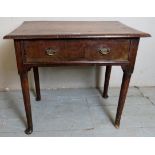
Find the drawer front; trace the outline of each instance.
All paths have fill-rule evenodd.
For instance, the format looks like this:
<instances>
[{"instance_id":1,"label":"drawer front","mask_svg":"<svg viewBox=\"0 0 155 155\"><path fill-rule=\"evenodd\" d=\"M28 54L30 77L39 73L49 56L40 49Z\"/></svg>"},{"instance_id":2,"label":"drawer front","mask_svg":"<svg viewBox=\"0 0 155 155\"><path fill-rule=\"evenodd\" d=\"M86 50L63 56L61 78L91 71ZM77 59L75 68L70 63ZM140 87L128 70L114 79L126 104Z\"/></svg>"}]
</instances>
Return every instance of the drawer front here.
<instances>
[{"instance_id":1,"label":"drawer front","mask_svg":"<svg viewBox=\"0 0 155 155\"><path fill-rule=\"evenodd\" d=\"M94 61L98 60L103 61L101 60L108 61L121 61L128 60L129 48L130 44L130 40L122 39L115 39L115 40L108 39L106 40L99 40L97 41L93 40L89 40L89 42L87 42L87 48L85 50L85 58L90 61Z\"/></svg>"},{"instance_id":2,"label":"drawer front","mask_svg":"<svg viewBox=\"0 0 155 155\"><path fill-rule=\"evenodd\" d=\"M24 61L30 63L36 62L37 63L45 63L63 61L74 61L83 60L85 52L84 53L84 48L81 43L77 41L59 40L35 40L31 41L24 41Z\"/></svg>"},{"instance_id":3,"label":"drawer front","mask_svg":"<svg viewBox=\"0 0 155 155\"><path fill-rule=\"evenodd\" d=\"M108 60L115 61L121 61L128 60L128 56L129 48L130 41L127 39L75 39L71 40L65 39L67 40L25 40L23 46L24 44L24 52L23 57L24 55L24 63L51 63L58 62L79 61L110 61Z\"/></svg>"}]
</instances>

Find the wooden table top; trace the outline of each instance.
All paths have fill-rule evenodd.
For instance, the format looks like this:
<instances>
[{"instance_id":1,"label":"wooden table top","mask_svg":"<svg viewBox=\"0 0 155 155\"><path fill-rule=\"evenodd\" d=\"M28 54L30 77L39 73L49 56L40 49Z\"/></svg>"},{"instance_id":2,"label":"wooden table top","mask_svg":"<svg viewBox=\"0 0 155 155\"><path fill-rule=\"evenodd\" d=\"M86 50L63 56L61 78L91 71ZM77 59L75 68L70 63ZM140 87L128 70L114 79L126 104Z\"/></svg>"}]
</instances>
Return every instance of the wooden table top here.
<instances>
[{"instance_id":1,"label":"wooden table top","mask_svg":"<svg viewBox=\"0 0 155 155\"><path fill-rule=\"evenodd\" d=\"M136 37L134 38L145 37L149 37L150 35L146 33L136 30L125 25L117 21L25 21L24 23L12 32L5 36L4 35L4 39L46 39L67 38L127 38L125 37L129 38Z\"/></svg>"}]
</instances>

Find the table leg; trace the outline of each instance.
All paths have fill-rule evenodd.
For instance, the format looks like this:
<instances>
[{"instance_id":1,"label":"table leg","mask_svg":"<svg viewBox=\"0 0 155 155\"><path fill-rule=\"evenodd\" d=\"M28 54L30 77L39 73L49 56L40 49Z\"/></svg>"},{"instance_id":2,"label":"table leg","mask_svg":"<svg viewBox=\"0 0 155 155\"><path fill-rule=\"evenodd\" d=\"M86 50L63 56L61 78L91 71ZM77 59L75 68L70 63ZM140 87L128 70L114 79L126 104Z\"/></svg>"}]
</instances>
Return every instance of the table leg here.
<instances>
[{"instance_id":1,"label":"table leg","mask_svg":"<svg viewBox=\"0 0 155 155\"><path fill-rule=\"evenodd\" d=\"M35 84L36 94L36 101L40 101L41 100L40 89L39 76L38 67L33 67L34 77Z\"/></svg>"},{"instance_id":2,"label":"table leg","mask_svg":"<svg viewBox=\"0 0 155 155\"><path fill-rule=\"evenodd\" d=\"M26 134L31 134L33 130L32 118L31 109L30 99L29 88L28 77L28 73L27 71L25 72L20 74L21 83L23 96L25 109L26 112L27 122L28 127L27 128L25 131Z\"/></svg>"},{"instance_id":3,"label":"table leg","mask_svg":"<svg viewBox=\"0 0 155 155\"><path fill-rule=\"evenodd\" d=\"M104 98L108 98L108 91L109 83L111 72L111 70L112 66L106 66L105 80L104 84L103 97Z\"/></svg>"},{"instance_id":4,"label":"table leg","mask_svg":"<svg viewBox=\"0 0 155 155\"><path fill-rule=\"evenodd\" d=\"M131 76L131 73L127 72L129 71L124 71L122 82L120 93L119 100L118 104L116 117L115 122L115 127L118 128L119 128L120 124L121 117L123 109L125 102L126 97L128 89Z\"/></svg>"}]
</instances>

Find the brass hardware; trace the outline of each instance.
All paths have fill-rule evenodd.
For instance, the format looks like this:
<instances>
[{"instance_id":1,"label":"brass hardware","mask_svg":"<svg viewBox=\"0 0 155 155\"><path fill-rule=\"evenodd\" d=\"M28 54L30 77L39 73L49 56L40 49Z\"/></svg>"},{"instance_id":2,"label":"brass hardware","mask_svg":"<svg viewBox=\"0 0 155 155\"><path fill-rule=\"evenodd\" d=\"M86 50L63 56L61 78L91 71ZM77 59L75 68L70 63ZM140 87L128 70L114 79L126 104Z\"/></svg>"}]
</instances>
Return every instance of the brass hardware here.
<instances>
[{"instance_id":1,"label":"brass hardware","mask_svg":"<svg viewBox=\"0 0 155 155\"><path fill-rule=\"evenodd\" d=\"M56 54L56 50L52 48L49 48L45 49L46 53L48 56L52 56Z\"/></svg>"},{"instance_id":2,"label":"brass hardware","mask_svg":"<svg viewBox=\"0 0 155 155\"><path fill-rule=\"evenodd\" d=\"M110 53L110 48L100 48L99 51L102 55L106 55L106 54Z\"/></svg>"}]
</instances>

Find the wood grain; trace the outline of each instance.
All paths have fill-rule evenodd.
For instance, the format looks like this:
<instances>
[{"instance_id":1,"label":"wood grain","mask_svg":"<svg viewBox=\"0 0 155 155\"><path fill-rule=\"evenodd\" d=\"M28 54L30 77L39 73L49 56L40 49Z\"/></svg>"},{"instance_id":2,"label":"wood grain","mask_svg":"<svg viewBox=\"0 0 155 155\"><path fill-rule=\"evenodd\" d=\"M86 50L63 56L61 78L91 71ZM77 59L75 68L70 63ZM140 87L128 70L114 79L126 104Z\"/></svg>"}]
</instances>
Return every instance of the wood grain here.
<instances>
[{"instance_id":1,"label":"wood grain","mask_svg":"<svg viewBox=\"0 0 155 155\"><path fill-rule=\"evenodd\" d=\"M27 40L23 41L24 55L23 53L24 59L24 63L50 63L52 64L56 62L67 61L65 62L72 61L109 61L107 60L114 61L128 61L128 57L129 53L130 41L129 39L97 39L99 40L93 39L73 39L65 40L67 39L62 39L60 40ZM98 51L102 48L109 48L110 52L109 53L104 55ZM50 48L54 50L55 54L51 56L50 56L46 53L46 49L47 49Z\"/></svg>"},{"instance_id":2,"label":"wood grain","mask_svg":"<svg viewBox=\"0 0 155 155\"><path fill-rule=\"evenodd\" d=\"M150 36L149 34L136 30L116 21L26 21L20 26L12 32L4 37L6 39L40 39L55 38L53 39L60 38L107 38L134 37L146 37Z\"/></svg>"},{"instance_id":3,"label":"wood grain","mask_svg":"<svg viewBox=\"0 0 155 155\"><path fill-rule=\"evenodd\" d=\"M33 130L32 118L31 113L31 108L28 81L28 72L32 67L34 71L35 84L37 96L37 100L41 100L40 91L39 78L38 67L66 66L71 66L76 65L80 66L87 65L103 65L107 66L105 80L104 90L103 97L108 97L108 89L111 70L111 66L117 65L121 66L124 72L123 77L115 122L115 126L118 128L120 124L121 117L123 110L131 76L133 72L135 64L136 58L139 42L140 37L149 37L150 35L146 33L136 30L118 22L114 21L86 22L82 22L78 21L74 22L69 21L67 22L61 21L57 22L41 21L32 21L30 22L25 22L19 27L8 35L4 36L5 39L14 39L17 64L18 72L20 76L27 121L28 126L26 130L26 134L31 134ZM101 48L109 48L111 51L107 54L97 51ZM51 56L46 49L52 49L52 53L54 49L54 52Z\"/></svg>"}]
</instances>

